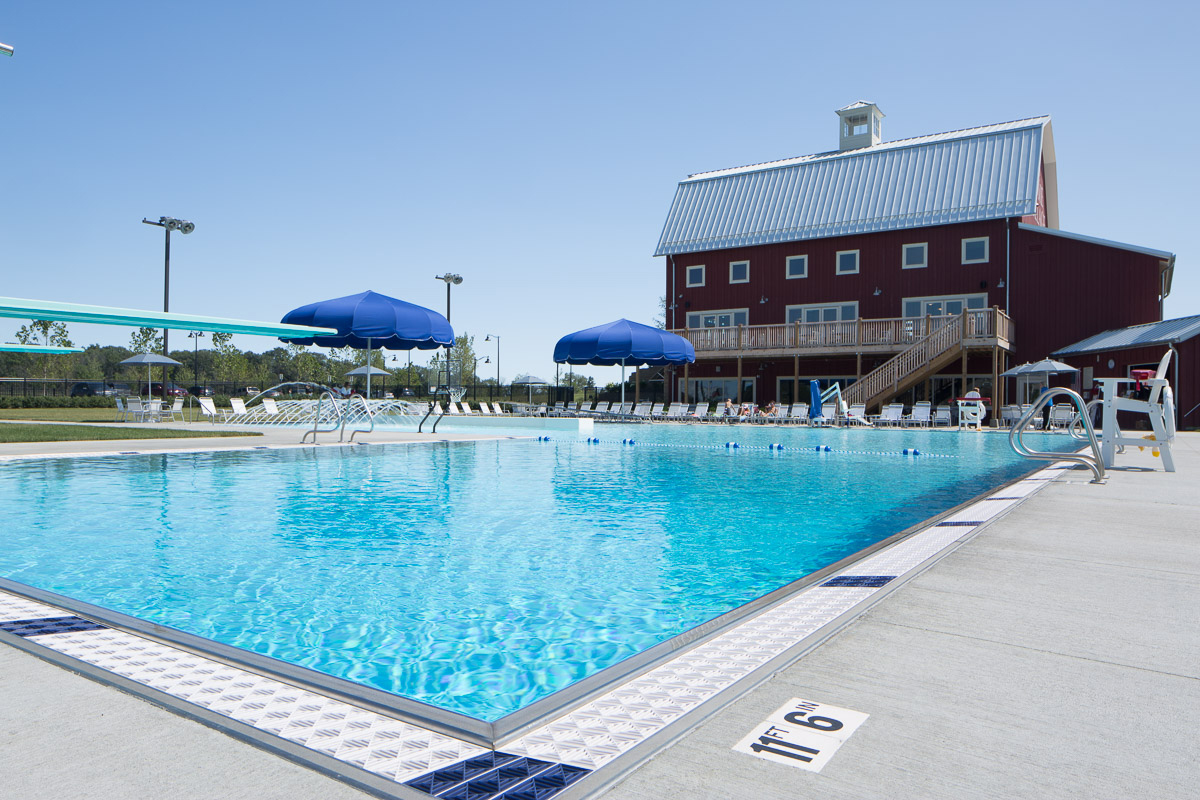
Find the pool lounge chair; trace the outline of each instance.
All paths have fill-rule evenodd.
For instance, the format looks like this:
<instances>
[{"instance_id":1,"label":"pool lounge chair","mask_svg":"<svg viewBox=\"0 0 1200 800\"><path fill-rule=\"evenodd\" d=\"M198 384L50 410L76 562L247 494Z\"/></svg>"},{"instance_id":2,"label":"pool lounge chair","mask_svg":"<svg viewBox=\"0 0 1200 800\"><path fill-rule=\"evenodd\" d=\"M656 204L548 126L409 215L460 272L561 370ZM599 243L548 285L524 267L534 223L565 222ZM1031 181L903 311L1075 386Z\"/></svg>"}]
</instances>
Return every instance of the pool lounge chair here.
<instances>
[{"instance_id":1,"label":"pool lounge chair","mask_svg":"<svg viewBox=\"0 0 1200 800\"><path fill-rule=\"evenodd\" d=\"M846 418L847 424L869 427L874 425L867 417L865 411L865 404L857 403L850 406L847 412Z\"/></svg>"},{"instance_id":2,"label":"pool lounge chair","mask_svg":"<svg viewBox=\"0 0 1200 800\"><path fill-rule=\"evenodd\" d=\"M202 415L214 424L219 421L223 422L228 418L230 411L226 409L220 409L216 408L213 398L200 397L198 400Z\"/></svg>"},{"instance_id":3,"label":"pool lounge chair","mask_svg":"<svg viewBox=\"0 0 1200 800\"><path fill-rule=\"evenodd\" d=\"M931 421L931 405L930 401L919 401L914 404L911 413L902 419L901 423L906 426L926 427L930 425Z\"/></svg>"},{"instance_id":4,"label":"pool lounge chair","mask_svg":"<svg viewBox=\"0 0 1200 800\"><path fill-rule=\"evenodd\" d=\"M1066 404L1056 404L1051 408L1050 425L1052 430L1069 428L1077 416L1077 413L1072 405Z\"/></svg>"},{"instance_id":5,"label":"pool lounge chair","mask_svg":"<svg viewBox=\"0 0 1200 800\"><path fill-rule=\"evenodd\" d=\"M934 412L931 424L935 427L942 425L949 426L952 424L951 410L949 406L944 404L937 407Z\"/></svg>"},{"instance_id":6,"label":"pool lounge chair","mask_svg":"<svg viewBox=\"0 0 1200 800\"><path fill-rule=\"evenodd\" d=\"M872 419L878 427L893 427L898 426L902 423L903 411L904 407L902 403L891 403L884 407L879 415L877 415Z\"/></svg>"}]
</instances>

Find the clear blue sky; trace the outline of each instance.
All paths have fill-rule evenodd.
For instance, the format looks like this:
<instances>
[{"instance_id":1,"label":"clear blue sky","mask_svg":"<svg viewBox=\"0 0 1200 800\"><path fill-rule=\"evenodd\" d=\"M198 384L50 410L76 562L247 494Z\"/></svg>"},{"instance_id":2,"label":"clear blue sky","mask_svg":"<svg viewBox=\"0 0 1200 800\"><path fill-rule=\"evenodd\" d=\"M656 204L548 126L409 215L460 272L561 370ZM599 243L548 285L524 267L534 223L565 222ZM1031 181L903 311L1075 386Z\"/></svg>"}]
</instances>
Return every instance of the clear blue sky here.
<instances>
[{"instance_id":1,"label":"clear blue sky","mask_svg":"<svg viewBox=\"0 0 1200 800\"><path fill-rule=\"evenodd\" d=\"M194 235L172 237L171 310L275 321L295 305L371 289L444 311L445 286L433 276L449 270L465 276L453 294L453 327L476 336L477 351L494 355L483 334L501 335L504 380L524 371L551 377L553 343L565 333L620 317L651 322L664 288L662 260L651 257L678 180L691 173L836 148L836 108L859 99L875 101L886 112L885 140L1045 114L1053 116L1063 229L1167 250L1179 255L1167 317L1200 313L1197 208L1197 9L1193 3L847 3L752 2L458 3L373 2L40 3L0 1L0 41L16 46L16 57L0 60L0 271L3 295L154 309L162 303L162 231L139 222L167 214L196 222ZM77 343L126 344L126 329L71 326ZM256 351L276 346L273 340L245 337L238 345ZM0 339L10 340L20 321L0 319ZM615 367L590 373L615 381Z\"/></svg>"}]
</instances>

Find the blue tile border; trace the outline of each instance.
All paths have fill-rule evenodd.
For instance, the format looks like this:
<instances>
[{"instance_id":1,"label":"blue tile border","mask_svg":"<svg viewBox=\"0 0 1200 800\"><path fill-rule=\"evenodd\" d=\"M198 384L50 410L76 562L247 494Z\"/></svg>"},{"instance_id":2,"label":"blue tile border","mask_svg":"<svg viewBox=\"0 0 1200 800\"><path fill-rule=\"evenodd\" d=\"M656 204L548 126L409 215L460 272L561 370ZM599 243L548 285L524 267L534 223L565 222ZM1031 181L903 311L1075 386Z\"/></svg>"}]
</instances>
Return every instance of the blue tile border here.
<instances>
[{"instance_id":1,"label":"blue tile border","mask_svg":"<svg viewBox=\"0 0 1200 800\"><path fill-rule=\"evenodd\" d=\"M81 632L107 629L107 626L73 615L68 616L10 621L0 621L0 630L22 637Z\"/></svg>"},{"instance_id":2,"label":"blue tile border","mask_svg":"<svg viewBox=\"0 0 1200 800\"><path fill-rule=\"evenodd\" d=\"M888 576L884 575L876 576L868 576L841 575L819 585L826 587L859 587L874 588L881 587L894 580L896 576Z\"/></svg>"},{"instance_id":3,"label":"blue tile border","mask_svg":"<svg viewBox=\"0 0 1200 800\"><path fill-rule=\"evenodd\" d=\"M548 800L573 783L590 773L590 769L502 752L493 751L426 774L406 782L405 785L444 800Z\"/></svg>"}]
</instances>

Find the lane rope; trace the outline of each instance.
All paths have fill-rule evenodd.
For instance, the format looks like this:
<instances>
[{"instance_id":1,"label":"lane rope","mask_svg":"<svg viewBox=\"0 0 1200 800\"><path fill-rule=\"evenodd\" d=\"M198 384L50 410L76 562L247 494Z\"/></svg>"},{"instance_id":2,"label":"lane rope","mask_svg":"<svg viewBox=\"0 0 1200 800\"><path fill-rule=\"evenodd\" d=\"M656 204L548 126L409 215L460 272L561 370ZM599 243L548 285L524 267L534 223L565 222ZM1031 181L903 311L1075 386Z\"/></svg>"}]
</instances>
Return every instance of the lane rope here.
<instances>
[{"instance_id":1,"label":"lane rope","mask_svg":"<svg viewBox=\"0 0 1200 800\"><path fill-rule=\"evenodd\" d=\"M782 443L770 443L766 445L751 445L732 441L716 444L683 444L644 442L631 437L615 440L605 440L598 437L589 437L575 443L587 445L615 445L627 447L647 447L669 449L714 450L741 450L775 452L814 452L840 454L880 456L900 456L950 459L959 458L955 455L935 454L922 451L917 448L907 448L897 451L866 451L837 449L826 445L804 446L788 446ZM552 442L551 436L538 436L537 441Z\"/></svg>"}]
</instances>

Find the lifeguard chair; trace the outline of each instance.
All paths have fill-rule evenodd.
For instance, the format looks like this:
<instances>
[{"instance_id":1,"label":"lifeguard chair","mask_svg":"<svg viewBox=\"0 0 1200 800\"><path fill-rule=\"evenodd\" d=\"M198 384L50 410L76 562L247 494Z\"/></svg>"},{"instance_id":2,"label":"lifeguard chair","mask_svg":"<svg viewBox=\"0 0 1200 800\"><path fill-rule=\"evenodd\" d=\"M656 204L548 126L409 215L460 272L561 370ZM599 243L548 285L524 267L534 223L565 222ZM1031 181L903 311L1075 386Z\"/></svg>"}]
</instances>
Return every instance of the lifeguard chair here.
<instances>
[{"instance_id":1,"label":"lifeguard chair","mask_svg":"<svg viewBox=\"0 0 1200 800\"><path fill-rule=\"evenodd\" d=\"M1168 349L1151 378L1149 371L1132 371L1130 378L1099 378L1095 380L1101 385L1102 422L1101 451L1104 467L1112 468L1116 452L1123 452L1124 446L1152 447L1156 455L1161 455L1165 472L1175 472L1171 448L1176 432L1173 392L1166 378L1172 352ZM1153 433L1152 437L1133 437L1123 435L1117 424L1117 411L1123 411L1147 414ZM1120 396L1121 385L1132 383L1148 387L1148 395L1145 400Z\"/></svg>"},{"instance_id":2,"label":"lifeguard chair","mask_svg":"<svg viewBox=\"0 0 1200 800\"><path fill-rule=\"evenodd\" d=\"M959 413L959 427L974 427L977 431L982 429L982 424L987 412L986 402L991 398L964 396L956 399Z\"/></svg>"}]
</instances>

